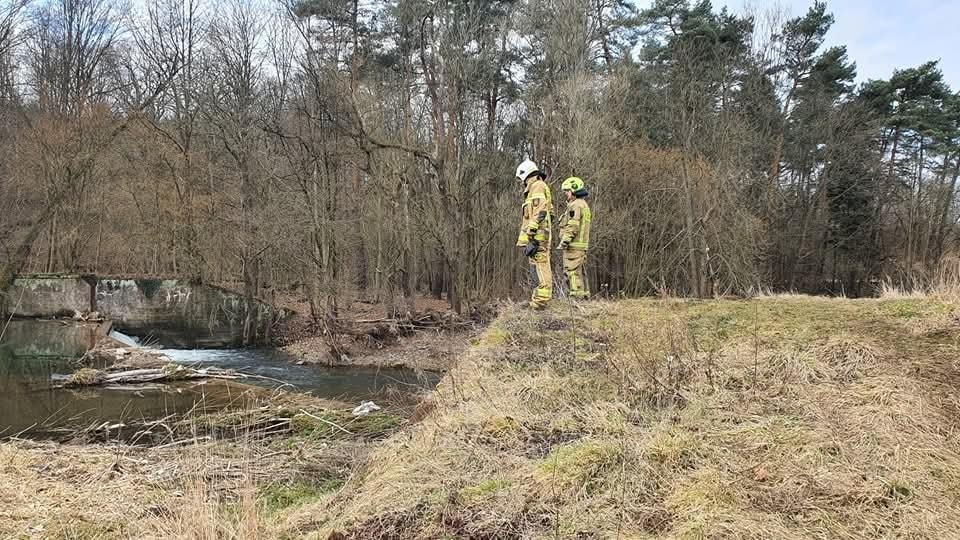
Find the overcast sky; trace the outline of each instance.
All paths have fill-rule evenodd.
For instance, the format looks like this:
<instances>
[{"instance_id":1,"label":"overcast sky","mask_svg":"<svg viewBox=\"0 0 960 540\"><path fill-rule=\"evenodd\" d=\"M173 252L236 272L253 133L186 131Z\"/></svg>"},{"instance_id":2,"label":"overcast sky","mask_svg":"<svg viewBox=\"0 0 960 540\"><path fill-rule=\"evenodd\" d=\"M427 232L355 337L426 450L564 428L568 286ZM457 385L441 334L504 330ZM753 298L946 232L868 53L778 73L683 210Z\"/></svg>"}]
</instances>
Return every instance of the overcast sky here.
<instances>
[{"instance_id":1,"label":"overcast sky","mask_svg":"<svg viewBox=\"0 0 960 540\"><path fill-rule=\"evenodd\" d=\"M835 22L827 36L827 45L847 45L849 58L856 62L858 70L858 81L881 78L888 79L896 68L916 67L929 60L939 60L945 79L955 93L960 89L960 0L827 0L828 11L834 14ZM795 16L803 15L812 4L814 0L777 0ZM734 11L741 11L746 2L756 6L766 6L765 0L714 0L715 7L728 6ZM635 0L640 8L650 5L650 0Z\"/></svg>"}]
</instances>

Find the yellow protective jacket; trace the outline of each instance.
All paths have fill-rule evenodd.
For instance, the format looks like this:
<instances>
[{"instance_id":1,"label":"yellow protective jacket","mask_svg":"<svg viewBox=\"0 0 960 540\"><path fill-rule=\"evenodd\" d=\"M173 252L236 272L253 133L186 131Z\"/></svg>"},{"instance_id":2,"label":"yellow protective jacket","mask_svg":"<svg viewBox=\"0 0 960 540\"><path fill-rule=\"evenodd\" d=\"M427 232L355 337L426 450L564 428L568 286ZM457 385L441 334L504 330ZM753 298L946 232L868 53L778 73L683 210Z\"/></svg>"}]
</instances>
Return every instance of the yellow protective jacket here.
<instances>
[{"instance_id":1,"label":"yellow protective jacket","mask_svg":"<svg viewBox=\"0 0 960 540\"><path fill-rule=\"evenodd\" d=\"M592 219L592 214L588 204L584 199L576 198L568 203L567 210L564 214L561 220L561 242L566 242L570 250L587 250L589 246L590 227Z\"/></svg>"},{"instance_id":2,"label":"yellow protective jacket","mask_svg":"<svg viewBox=\"0 0 960 540\"><path fill-rule=\"evenodd\" d=\"M534 178L528 184L524 196L524 202L522 208L522 215L519 234L516 246L526 246L531 236L539 242L544 245L548 242L551 228L552 198L549 186L542 179ZM545 217L542 222L538 222L539 213L544 211Z\"/></svg>"}]
</instances>

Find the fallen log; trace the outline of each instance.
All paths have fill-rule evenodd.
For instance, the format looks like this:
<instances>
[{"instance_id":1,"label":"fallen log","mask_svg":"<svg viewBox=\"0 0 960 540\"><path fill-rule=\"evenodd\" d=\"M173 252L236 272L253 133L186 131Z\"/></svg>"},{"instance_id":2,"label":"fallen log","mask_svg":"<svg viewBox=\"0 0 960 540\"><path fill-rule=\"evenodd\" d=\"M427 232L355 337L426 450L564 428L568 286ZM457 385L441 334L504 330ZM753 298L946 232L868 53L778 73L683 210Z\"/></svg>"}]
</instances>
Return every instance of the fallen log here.
<instances>
[{"instance_id":1,"label":"fallen log","mask_svg":"<svg viewBox=\"0 0 960 540\"><path fill-rule=\"evenodd\" d=\"M160 368L138 369L110 372L87 368L81 369L69 376L63 378L54 376L64 382L58 387L73 387L148 383L153 382L174 382L187 380L210 379L232 380L250 378L251 376L224 369L211 366L198 369L189 368L178 364L169 364Z\"/></svg>"}]
</instances>

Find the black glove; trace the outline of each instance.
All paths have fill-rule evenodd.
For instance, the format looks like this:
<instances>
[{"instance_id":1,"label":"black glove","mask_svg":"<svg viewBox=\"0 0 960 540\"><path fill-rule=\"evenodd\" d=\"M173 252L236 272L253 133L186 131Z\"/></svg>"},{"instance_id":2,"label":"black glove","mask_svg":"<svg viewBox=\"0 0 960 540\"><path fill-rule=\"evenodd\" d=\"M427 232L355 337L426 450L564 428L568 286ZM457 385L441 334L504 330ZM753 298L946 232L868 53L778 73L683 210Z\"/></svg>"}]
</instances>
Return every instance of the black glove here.
<instances>
[{"instance_id":1,"label":"black glove","mask_svg":"<svg viewBox=\"0 0 960 540\"><path fill-rule=\"evenodd\" d=\"M526 245L523 252L526 257L533 257L537 252L539 248L539 242L535 239L531 238Z\"/></svg>"}]
</instances>

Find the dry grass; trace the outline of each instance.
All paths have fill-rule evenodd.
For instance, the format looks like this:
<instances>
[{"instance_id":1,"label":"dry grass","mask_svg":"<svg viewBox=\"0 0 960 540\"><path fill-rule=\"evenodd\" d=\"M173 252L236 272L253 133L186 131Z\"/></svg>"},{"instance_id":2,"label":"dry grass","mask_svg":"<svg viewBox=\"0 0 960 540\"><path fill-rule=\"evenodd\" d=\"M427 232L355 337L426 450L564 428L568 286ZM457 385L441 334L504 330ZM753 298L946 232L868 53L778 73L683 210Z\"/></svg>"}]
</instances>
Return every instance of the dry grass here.
<instances>
[{"instance_id":1,"label":"dry grass","mask_svg":"<svg viewBox=\"0 0 960 540\"><path fill-rule=\"evenodd\" d=\"M817 360L832 371L830 378L844 382L851 382L866 371L878 366L884 359L885 352L875 345L862 339L858 340L854 337L840 335L828 338L824 343L814 346L812 351Z\"/></svg>"},{"instance_id":2,"label":"dry grass","mask_svg":"<svg viewBox=\"0 0 960 540\"><path fill-rule=\"evenodd\" d=\"M379 414L360 420L299 395L273 396L254 407L191 418L168 425L172 446L146 448L104 444L76 446L13 441L0 445L0 505L0 537L245 539L289 537L328 538L952 538L960 528L960 441L957 437L960 331L955 303L930 299L832 300L792 296L749 301L646 301L558 303L540 314L508 308L441 383L417 425Z\"/></svg>"},{"instance_id":3,"label":"dry grass","mask_svg":"<svg viewBox=\"0 0 960 540\"><path fill-rule=\"evenodd\" d=\"M90 386L100 384L104 378L103 372L99 370L90 368L81 368L72 374L65 382L65 386Z\"/></svg>"},{"instance_id":4,"label":"dry grass","mask_svg":"<svg viewBox=\"0 0 960 540\"><path fill-rule=\"evenodd\" d=\"M960 301L960 257L953 256L944 258L935 270L914 269L905 276L895 277L889 277L881 283L879 293L880 297L886 299L919 299L926 298L953 302Z\"/></svg>"},{"instance_id":5,"label":"dry grass","mask_svg":"<svg viewBox=\"0 0 960 540\"><path fill-rule=\"evenodd\" d=\"M153 423L149 429L165 437L136 437L139 446L119 443L73 444L11 440L0 445L0 538L160 538L204 540L277 538L279 525L306 504L335 493L365 460L371 442L397 430L404 420L388 414L377 414L357 419L344 410L332 408L330 402L298 394L269 394L254 392L250 407ZM311 417L340 425L350 433L343 433L321 420L311 421Z\"/></svg>"},{"instance_id":6,"label":"dry grass","mask_svg":"<svg viewBox=\"0 0 960 540\"><path fill-rule=\"evenodd\" d=\"M960 443L956 435L957 333L925 336L910 331L919 321L934 320L954 311L953 304L928 300L831 300L792 297L747 301L630 301L615 303L557 304L544 314L507 310L436 390L435 409L418 425L384 442L339 494L321 500L288 519L284 534L336 538L570 538L951 538L960 530Z\"/></svg>"},{"instance_id":7,"label":"dry grass","mask_svg":"<svg viewBox=\"0 0 960 540\"><path fill-rule=\"evenodd\" d=\"M902 283L896 283L890 280L885 280L880 286L878 293L879 298L890 300L893 299L923 299L930 296L930 290L923 286L913 285L909 285Z\"/></svg>"},{"instance_id":8,"label":"dry grass","mask_svg":"<svg viewBox=\"0 0 960 540\"><path fill-rule=\"evenodd\" d=\"M777 292L768 288L757 288L749 297L760 300L796 300L815 301L813 300L826 301L837 300L846 298L844 294L833 296L819 296L795 292Z\"/></svg>"},{"instance_id":9,"label":"dry grass","mask_svg":"<svg viewBox=\"0 0 960 540\"><path fill-rule=\"evenodd\" d=\"M951 311L951 312L940 314L934 317L918 318L911 326L911 330L913 335L924 338L945 338L956 337L960 331L960 311Z\"/></svg>"}]
</instances>

